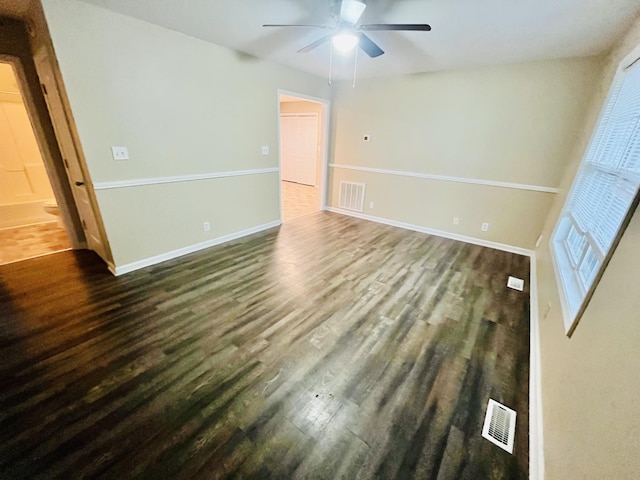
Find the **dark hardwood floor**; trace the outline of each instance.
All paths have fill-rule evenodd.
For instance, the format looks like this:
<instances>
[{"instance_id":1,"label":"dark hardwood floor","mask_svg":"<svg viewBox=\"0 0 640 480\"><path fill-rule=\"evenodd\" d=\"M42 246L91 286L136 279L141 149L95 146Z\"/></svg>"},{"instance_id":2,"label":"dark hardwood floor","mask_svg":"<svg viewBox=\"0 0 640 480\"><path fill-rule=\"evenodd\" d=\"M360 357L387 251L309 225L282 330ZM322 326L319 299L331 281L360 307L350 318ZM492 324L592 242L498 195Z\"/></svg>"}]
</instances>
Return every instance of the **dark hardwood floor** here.
<instances>
[{"instance_id":1,"label":"dark hardwood floor","mask_svg":"<svg viewBox=\"0 0 640 480\"><path fill-rule=\"evenodd\" d=\"M0 479L77 478L159 478L468 479L528 479L529 260L525 257L322 212L295 220L277 229L115 278L91 252L65 252L0 267ZM506 404L519 413L513 457L480 437L488 397ZM525 292L506 289L507 275L528 279Z\"/></svg>"}]
</instances>

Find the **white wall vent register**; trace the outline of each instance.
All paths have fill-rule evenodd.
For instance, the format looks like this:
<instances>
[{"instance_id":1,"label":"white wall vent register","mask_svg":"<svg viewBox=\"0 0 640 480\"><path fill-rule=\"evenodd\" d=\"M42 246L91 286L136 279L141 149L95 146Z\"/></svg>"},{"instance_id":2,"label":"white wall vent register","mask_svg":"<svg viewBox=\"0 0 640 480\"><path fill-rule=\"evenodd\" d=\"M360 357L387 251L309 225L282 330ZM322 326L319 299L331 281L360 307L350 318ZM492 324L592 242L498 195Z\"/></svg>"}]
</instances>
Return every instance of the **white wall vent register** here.
<instances>
[{"instance_id":1,"label":"white wall vent register","mask_svg":"<svg viewBox=\"0 0 640 480\"><path fill-rule=\"evenodd\" d=\"M489 399L486 415L482 432L482 436L499 447L512 454L515 434L516 412L501 404L492 399Z\"/></svg>"},{"instance_id":2,"label":"white wall vent register","mask_svg":"<svg viewBox=\"0 0 640 480\"><path fill-rule=\"evenodd\" d=\"M363 211L364 206L365 184L361 183L341 181L340 183L339 200L339 208L361 212Z\"/></svg>"},{"instance_id":3,"label":"white wall vent register","mask_svg":"<svg viewBox=\"0 0 640 480\"><path fill-rule=\"evenodd\" d=\"M519 291L523 291L524 287L524 280L511 276L509 276L507 286L512 289L518 290Z\"/></svg>"}]
</instances>

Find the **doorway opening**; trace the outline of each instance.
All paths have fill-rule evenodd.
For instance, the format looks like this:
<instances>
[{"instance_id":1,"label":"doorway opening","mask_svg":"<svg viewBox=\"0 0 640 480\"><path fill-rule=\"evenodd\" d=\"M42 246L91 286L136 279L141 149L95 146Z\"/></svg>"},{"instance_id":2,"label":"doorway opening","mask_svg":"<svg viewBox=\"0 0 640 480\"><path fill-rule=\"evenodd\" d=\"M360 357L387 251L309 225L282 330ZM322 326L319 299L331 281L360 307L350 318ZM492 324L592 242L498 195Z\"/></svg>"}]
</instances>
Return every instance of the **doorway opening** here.
<instances>
[{"instance_id":1,"label":"doorway opening","mask_svg":"<svg viewBox=\"0 0 640 480\"><path fill-rule=\"evenodd\" d=\"M56 199L28 112L28 105L25 101L19 85L18 77L12 64L0 61L0 265L48 254L71 249L72 244L61 217Z\"/></svg>"},{"instance_id":2,"label":"doorway opening","mask_svg":"<svg viewBox=\"0 0 640 480\"><path fill-rule=\"evenodd\" d=\"M326 101L288 92L279 92L280 169L281 215L283 223L314 213L324 208L325 200L328 104Z\"/></svg>"}]
</instances>

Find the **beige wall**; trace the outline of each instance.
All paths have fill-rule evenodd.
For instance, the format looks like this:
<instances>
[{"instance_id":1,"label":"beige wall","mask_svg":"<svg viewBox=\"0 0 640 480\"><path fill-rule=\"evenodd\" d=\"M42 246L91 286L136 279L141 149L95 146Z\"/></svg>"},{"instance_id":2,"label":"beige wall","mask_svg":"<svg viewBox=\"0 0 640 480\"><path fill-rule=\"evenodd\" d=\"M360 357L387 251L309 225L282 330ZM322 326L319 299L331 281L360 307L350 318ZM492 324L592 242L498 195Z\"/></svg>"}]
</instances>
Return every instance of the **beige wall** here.
<instances>
[{"instance_id":1,"label":"beige wall","mask_svg":"<svg viewBox=\"0 0 640 480\"><path fill-rule=\"evenodd\" d=\"M582 122L601 64L599 59L590 58L541 62L360 81L355 89L343 82L335 90L332 122L335 133L333 140L333 163L382 169L549 187L558 185ZM553 194L412 178L331 169L330 206L336 206L339 181L348 178L367 182L366 214L526 248L533 248L553 198ZM482 222L490 222L490 230L486 233L479 231ZM361 140L364 133L372 135L369 144ZM459 226L452 225L453 216L460 219ZM375 208L367 208L372 200Z\"/></svg>"},{"instance_id":2,"label":"beige wall","mask_svg":"<svg viewBox=\"0 0 640 480\"><path fill-rule=\"evenodd\" d=\"M529 248L533 247L533 243L539 234L544 215L551 205L553 195L544 193L414 178L346 170L333 170L333 183L328 197L330 206L338 206L339 180L361 182L366 184L364 213L407 224L420 226L460 235L465 235L510 246ZM491 222L490 231L480 232L480 224L484 221ZM499 223L518 226L516 228L500 228L496 216L499 212ZM455 214L460 220L459 225L452 225L452 218ZM375 207L371 210L368 204L373 201ZM472 227L477 222L477 228Z\"/></svg>"},{"instance_id":3,"label":"beige wall","mask_svg":"<svg viewBox=\"0 0 640 480\"><path fill-rule=\"evenodd\" d=\"M117 220L109 215L106 226L112 245L129 245L127 251L132 254L126 263L176 250L215 238L233 234L255 226L271 222L278 218L277 206L278 173L271 173L266 175L256 175L195 181L98 191L100 205L105 211L123 212ZM145 245L132 239L131 232L154 232L157 237ZM211 232L204 232L199 218L203 218L211 223ZM128 215L134 204L136 211L143 211L145 215ZM184 212L196 212L201 217L197 218ZM185 238L190 242L186 245Z\"/></svg>"},{"instance_id":4,"label":"beige wall","mask_svg":"<svg viewBox=\"0 0 640 480\"><path fill-rule=\"evenodd\" d=\"M278 88L322 98L328 98L328 88L324 80L250 57L182 34L74 0L45 0L43 4L56 53L92 181L96 183L278 167L277 126ZM216 238L220 232L239 231L279 219L277 174L173 183L155 187L142 186L96 191L116 267ZM118 162L111 158L111 145L128 146L131 160ZM261 145L270 145L270 156L261 156ZM211 232L202 232L203 221L211 221ZM215 192L229 192L223 200Z\"/></svg>"},{"instance_id":5,"label":"beige wall","mask_svg":"<svg viewBox=\"0 0 640 480\"><path fill-rule=\"evenodd\" d=\"M638 380L640 361L640 297L638 293L637 273L640 269L640 215L636 213L621 241L581 321L571 339L565 337L560 304L549 252L548 241L586 147L611 82L620 61L640 43L640 18L607 58L596 96L592 102L561 184L562 191L553 206L544 229L545 239L537 254L539 297L541 345L545 467L547 479L640 479L640 384Z\"/></svg>"}]
</instances>

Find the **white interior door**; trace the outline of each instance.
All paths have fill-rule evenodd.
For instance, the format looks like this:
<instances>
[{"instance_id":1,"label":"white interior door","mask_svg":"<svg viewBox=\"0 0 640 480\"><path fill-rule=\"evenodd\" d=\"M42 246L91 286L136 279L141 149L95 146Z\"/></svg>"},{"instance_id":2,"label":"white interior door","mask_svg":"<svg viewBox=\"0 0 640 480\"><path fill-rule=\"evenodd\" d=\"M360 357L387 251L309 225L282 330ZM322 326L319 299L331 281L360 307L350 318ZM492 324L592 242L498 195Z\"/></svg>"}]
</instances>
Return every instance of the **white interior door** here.
<instances>
[{"instance_id":1,"label":"white interior door","mask_svg":"<svg viewBox=\"0 0 640 480\"><path fill-rule=\"evenodd\" d=\"M281 115L281 158L282 180L315 186L316 182L318 147L318 114L296 114L294 115Z\"/></svg>"}]
</instances>

